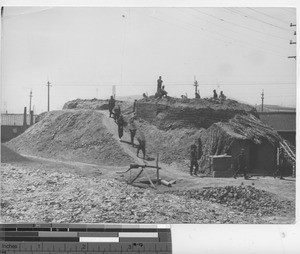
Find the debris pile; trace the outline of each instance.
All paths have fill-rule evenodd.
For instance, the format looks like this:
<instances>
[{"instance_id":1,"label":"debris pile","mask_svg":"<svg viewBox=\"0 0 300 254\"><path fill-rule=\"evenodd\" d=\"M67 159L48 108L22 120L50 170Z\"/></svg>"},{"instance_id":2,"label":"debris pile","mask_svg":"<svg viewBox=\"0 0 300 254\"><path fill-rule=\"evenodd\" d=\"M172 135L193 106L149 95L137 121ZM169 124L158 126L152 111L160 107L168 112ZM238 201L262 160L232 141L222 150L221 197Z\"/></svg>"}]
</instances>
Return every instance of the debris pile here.
<instances>
[{"instance_id":1,"label":"debris pile","mask_svg":"<svg viewBox=\"0 0 300 254\"><path fill-rule=\"evenodd\" d=\"M54 158L60 160L64 160L98 164L121 166L128 165L133 159L124 151L109 129L109 126L105 125L104 120L104 116L100 112L93 110L84 110L68 110L52 111L45 114L41 120L29 128L22 134L7 143L7 146L18 152L28 155L40 156L47 158Z\"/></svg>"},{"instance_id":2,"label":"debris pile","mask_svg":"<svg viewBox=\"0 0 300 254\"><path fill-rule=\"evenodd\" d=\"M185 191L181 194L193 199L210 201L224 205L230 208L246 214L253 214L256 216L267 216L274 215L287 212L295 209L295 203L291 201L287 200L280 200L276 199L274 195L266 191L257 189L252 186L247 186L242 185L238 186L211 187L199 190L200 189L196 189Z\"/></svg>"},{"instance_id":3,"label":"debris pile","mask_svg":"<svg viewBox=\"0 0 300 254\"><path fill-rule=\"evenodd\" d=\"M157 193L148 189L140 189L112 179L102 179L100 174L96 177L80 176L72 173L52 172L45 166L37 165L36 168L4 164L1 168L2 181L1 198L1 222L24 222L33 221L49 223L53 222L62 223L129 223L265 223L264 219L260 217L255 218L252 214L238 214L229 208L209 201L192 198L188 199L184 196L175 195L171 193Z\"/></svg>"}]
</instances>

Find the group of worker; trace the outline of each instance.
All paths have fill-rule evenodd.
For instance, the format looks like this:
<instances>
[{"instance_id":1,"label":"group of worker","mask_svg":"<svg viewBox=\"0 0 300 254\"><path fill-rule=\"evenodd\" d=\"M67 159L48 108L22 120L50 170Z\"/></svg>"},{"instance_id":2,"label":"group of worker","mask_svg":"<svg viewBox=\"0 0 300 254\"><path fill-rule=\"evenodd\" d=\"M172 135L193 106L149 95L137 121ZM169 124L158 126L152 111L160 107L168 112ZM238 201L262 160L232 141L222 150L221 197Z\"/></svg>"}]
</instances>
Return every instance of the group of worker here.
<instances>
[{"instance_id":1,"label":"group of worker","mask_svg":"<svg viewBox=\"0 0 300 254\"><path fill-rule=\"evenodd\" d=\"M109 102L108 101L109 117L113 117L116 124L117 124L118 128L118 132L119 140L121 141L123 136L124 128L124 127L126 123L123 116L121 112L121 109L119 104L116 105L116 102L113 96L111 96ZM144 135L142 131L139 131L138 134L137 139L139 143L137 146L137 157L139 156L139 152L142 151L143 155L143 159L145 159L146 155L146 140ZM136 118L136 114L134 113L133 117L129 119L129 126L128 126L130 133L131 140L131 144L133 147L135 146L134 142L134 138L136 135L137 131L137 127L135 123ZM134 103L134 109L136 106L136 99Z\"/></svg>"},{"instance_id":2,"label":"group of worker","mask_svg":"<svg viewBox=\"0 0 300 254\"><path fill-rule=\"evenodd\" d=\"M213 100L217 100L215 101L219 100L222 101L226 100L226 96L224 95L223 91L221 91L219 97L215 89L213 91Z\"/></svg>"},{"instance_id":3,"label":"group of worker","mask_svg":"<svg viewBox=\"0 0 300 254\"><path fill-rule=\"evenodd\" d=\"M154 97L156 98L160 98L160 99L164 97L167 97L168 92L165 90L165 86L162 85L163 81L161 76L159 76L159 79L157 81L157 92L156 92Z\"/></svg>"}]
</instances>

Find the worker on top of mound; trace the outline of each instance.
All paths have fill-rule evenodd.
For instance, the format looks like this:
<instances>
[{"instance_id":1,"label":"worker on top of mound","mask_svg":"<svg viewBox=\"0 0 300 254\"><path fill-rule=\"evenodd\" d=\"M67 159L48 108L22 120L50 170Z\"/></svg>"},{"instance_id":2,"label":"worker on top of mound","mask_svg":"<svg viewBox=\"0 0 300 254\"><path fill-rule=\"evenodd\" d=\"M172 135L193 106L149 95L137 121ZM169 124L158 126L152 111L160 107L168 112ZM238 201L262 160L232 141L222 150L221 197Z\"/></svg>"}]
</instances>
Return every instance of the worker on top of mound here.
<instances>
[{"instance_id":1,"label":"worker on top of mound","mask_svg":"<svg viewBox=\"0 0 300 254\"><path fill-rule=\"evenodd\" d=\"M165 90L165 86L161 86L163 87L155 94L155 98L157 98L161 99L163 97L167 97L168 92Z\"/></svg>"},{"instance_id":2,"label":"worker on top of mound","mask_svg":"<svg viewBox=\"0 0 300 254\"><path fill-rule=\"evenodd\" d=\"M115 98L114 100L113 96L111 96L109 101L108 104L109 114L109 116L110 118L113 113L113 110L115 106Z\"/></svg>"},{"instance_id":3,"label":"worker on top of mound","mask_svg":"<svg viewBox=\"0 0 300 254\"><path fill-rule=\"evenodd\" d=\"M214 100L218 100L218 95L215 89L213 91L213 98Z\"/></svg>"},{"instance_id":4,"label":"worker on top of mound","mask_svg":"<svg viewBox=\"0 0 300 254\"><path fill-rule=\"evenodd\" d=\"M161 90L163 81L161 78L161 76L159 76L159 79L157 81L157 92L159 92Z\"/></svg>"},{"instance_id":5,"label":"worker on top of mound","mask_svg":"<svg viewBox=\"0 0 300 254\"><path fill-rule=\"evenodd\" d=\"M219 97L220 101L222 101L226 100L226 96L224 95L223 91L221 91Z\"/></svg>"}]
</instances>

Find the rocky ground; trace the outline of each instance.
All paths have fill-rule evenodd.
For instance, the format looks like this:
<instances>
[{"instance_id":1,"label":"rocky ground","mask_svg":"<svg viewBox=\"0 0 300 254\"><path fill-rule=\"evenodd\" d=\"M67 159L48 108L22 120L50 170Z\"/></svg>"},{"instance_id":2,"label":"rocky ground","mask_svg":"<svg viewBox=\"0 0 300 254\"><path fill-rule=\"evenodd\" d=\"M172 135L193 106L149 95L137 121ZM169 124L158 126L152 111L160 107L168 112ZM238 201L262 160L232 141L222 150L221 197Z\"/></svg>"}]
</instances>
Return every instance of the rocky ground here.
<instances>
[{"instance_id":1,"label":"rocky ground","mask_svg":"<svg viewBox=\"0 0 300 254\"><path fill-rule=\"evenodd\" d=\"M117 180L104 169L98 169L92 174L79 173L75 170L76 166L68 167L64 164L57 163L55 167L50 163L30 162L22 163L9 163L1 165L1 194L1 222L44 222L77 223L82 222L97 223L115 223L119 222L128 223L265 223L294 223L295 202L286 200L278 199L274 194L251 187L242 186L228 187L216 187L196 189L177 190L175 185L167 190L173 191L138 188Z\"/></svg>"}]
</instances>

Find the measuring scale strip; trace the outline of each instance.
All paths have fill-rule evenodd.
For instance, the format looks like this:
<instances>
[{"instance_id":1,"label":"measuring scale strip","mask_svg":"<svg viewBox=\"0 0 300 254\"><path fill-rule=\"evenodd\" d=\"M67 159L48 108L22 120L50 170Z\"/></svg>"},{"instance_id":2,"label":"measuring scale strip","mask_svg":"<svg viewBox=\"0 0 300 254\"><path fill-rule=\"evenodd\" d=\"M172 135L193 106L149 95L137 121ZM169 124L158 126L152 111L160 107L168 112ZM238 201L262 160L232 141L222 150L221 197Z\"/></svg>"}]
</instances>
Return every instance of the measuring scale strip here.
<instances>
[{"instance_id":1,"label":"measuring scale strip","mask_svg":"<svg viewBox=\"0 0 300 254\"><path fill-rule=\"evenodd\" d=\"M172 252L172 246L170 242L132 242L104 243L95 242L91 243L80 243L72 242L68 243L56 242L1 242L0 253L7 254L12 254L10 253L19 254L35 254L39 253L48 254L56 254L87 253L107 254L124 253L134 253L171 254Z\"/></svg>"}]
</instances>

